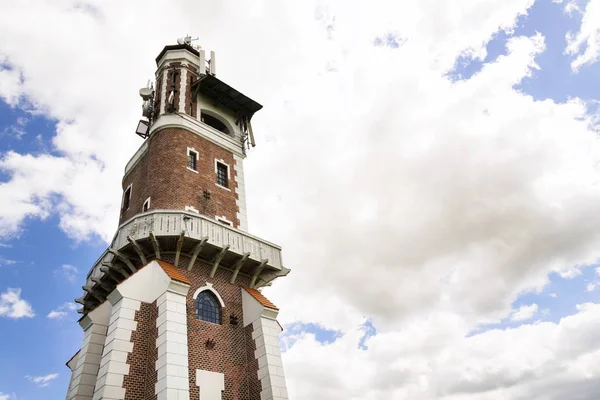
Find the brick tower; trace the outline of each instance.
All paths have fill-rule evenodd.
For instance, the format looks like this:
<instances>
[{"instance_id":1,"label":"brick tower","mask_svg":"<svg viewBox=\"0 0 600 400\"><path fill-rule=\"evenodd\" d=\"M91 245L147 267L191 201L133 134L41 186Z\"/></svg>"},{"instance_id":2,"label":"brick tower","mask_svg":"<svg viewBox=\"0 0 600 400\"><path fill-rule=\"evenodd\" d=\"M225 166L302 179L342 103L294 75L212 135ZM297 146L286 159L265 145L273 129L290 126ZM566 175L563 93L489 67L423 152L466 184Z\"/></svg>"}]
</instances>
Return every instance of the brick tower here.
<instances>
[{"instance_id":1,"label":"brick tower","mask_svg":"<svg viewBox=\"0 0 600 400\"><path fill-rule=\"evenodd\" d=\"M257 290L289 272L282 264L280 247L248 233L243 164L247 149L254 144L250 118L263 107L217 78L214 52L207 58L204 50L192 45L190 36L164 48L157 57L156 83L140 90L145 118L139 122L137 133L145 140L125 167L119 227L110 245L91 268L83 287L84 295L74 301L82 305L79 323L85 332L81 348L66 364L73 371L66 399L201 400L235 399L244 400L288 399L278 339L281 328L277 321L278 309Z\"/></svg>"}]
</instances>

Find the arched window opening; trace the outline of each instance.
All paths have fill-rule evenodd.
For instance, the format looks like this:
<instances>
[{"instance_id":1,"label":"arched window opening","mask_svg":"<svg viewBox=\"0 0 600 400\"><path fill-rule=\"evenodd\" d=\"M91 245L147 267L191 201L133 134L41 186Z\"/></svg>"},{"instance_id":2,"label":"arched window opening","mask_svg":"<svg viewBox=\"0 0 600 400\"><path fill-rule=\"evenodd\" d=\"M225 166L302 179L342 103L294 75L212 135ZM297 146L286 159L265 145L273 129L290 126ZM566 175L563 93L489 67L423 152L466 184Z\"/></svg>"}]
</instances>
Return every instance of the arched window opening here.
<instances>
[{"instance_id":1,"label":"arched window opening","mask_svg":"<svg viewBox=\"0 0 600 400\"><path fill-rule=\"evenodd\" d=\"M219 302L215 295L209 290L206 290L199 293L195 301L196 309L196 319L217 324L221 324L221 311Z\"/></svg>"},{"instance_id":2,"label":"arched window opening","mask_svg":"<svg viewBox=\"0 0 600 400\"><path fill-rule=\"evenodd\" d=\"M201 115L201 121L206 124L224 133L229 135L230 133L229 129L228 128L224 122L213 116L202 112Z\"/></svg>"}]
</instances>

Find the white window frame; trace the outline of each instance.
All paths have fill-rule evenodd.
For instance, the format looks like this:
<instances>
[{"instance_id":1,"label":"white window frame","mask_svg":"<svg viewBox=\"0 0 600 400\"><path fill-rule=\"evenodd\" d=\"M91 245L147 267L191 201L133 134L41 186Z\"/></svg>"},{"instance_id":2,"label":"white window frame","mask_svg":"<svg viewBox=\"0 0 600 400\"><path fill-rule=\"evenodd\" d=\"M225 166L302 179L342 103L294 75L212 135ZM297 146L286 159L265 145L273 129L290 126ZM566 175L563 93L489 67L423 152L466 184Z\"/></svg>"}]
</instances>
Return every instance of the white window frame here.
<instances>
[{"instance_id":1,"label":"white window frame","mask_svg":"<svg viewBox=\"0 0 600 400\"><path fill-rule=\"evenodd\" d=\"M189 211L199 214L199 210L192 206L190 206L186 205L185 207L185 211Z\"/></svg>"},{"instance_id":2,"label":"white window frame","mask_svg":"<svg viewBox=\"0 0 600 400\"><path fill-rule=\"evenodd\" d=\"M144 212L149 211L151 202L151 198L149 196L144 202L142 208L142 212ZM145 211L144 208L146 208L146 203L147 204L147 208Z\"/></svg>"},{"instance_id":3,"label":"white window frame","mask_svg":"<svg viewBox=\"0 0 600 400\"><path fill-rule=\"evenodd\" d=\"M199 156L199 152L194 148L187 147L187 150L186 155L188 159L189 160L190 153L193 152L196 156L196 167L198 167ZM190 168L189 166L189 162L186 165L187 170L197 173L199 173L198 171Z\"/></svg>"},{"instance_id":4,"label":"white window frame","mask_svg":"<svg viewBox=\"0 0 600 400\"><path fill-rule=\"evenodd\" d=\"M215 219L219 222L223 222L229 226L232 227L234 227L233 222L229 220L224 216L215 216Z\"/></svg>"},{"instance_id":5,"label":"white window frame","mask_svg":"<svg viewBox=\"0 0 600 400\"><path fill-rule=\"evenodd\" d=\"M219 163L227 167L227 174L228 182L231 187L231 168L229 164L227 163L222 159L215 159L215 175L218 176L218 168L217 166ZM226 190L231 191L231 189L227 187L221 185L217 182L215 182L216 186Z\"/></svg>"},{"instance_id":6,"label":"white window frame","mask_svg":"<svg viewBox=\"0 0 600 400\"><path fill-rule=\"evenodd\" d=\"M131 206L132 190L133 183L131 183L124 191L122 197L121 210L122 212L127 211L130 207ZM125 209L123 208L125 201L125 196L128 190L129 190L129 203L127 209Z\"/></svg>"},{"instance_id":7,"label":"white window frame","mask_svg":"<svg viewBox=\"0 0 600 400\"><path fill-rule=\"evenodd\" d=\"M206 281L206 285L197 289L194 293L193 297L194 303L199 294L204 291L211 291L217 298L222 308L225 308L225 304L219 293L213 288L213 284Z\"/></svg>"}]
</instances>

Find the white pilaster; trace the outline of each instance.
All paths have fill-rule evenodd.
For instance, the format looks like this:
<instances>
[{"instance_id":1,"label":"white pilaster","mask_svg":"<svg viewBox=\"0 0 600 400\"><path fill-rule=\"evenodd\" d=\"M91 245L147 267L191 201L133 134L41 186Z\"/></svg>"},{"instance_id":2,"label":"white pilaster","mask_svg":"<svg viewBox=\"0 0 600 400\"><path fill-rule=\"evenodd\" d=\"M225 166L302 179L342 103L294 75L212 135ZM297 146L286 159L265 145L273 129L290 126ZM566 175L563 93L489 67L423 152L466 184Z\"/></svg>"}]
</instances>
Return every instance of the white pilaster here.
<instances>
[{"instance_id":1,"label":"white pilaster","mask_svg":"<svg viewBox=\"0 0 600 400\"><path fill-rule=\"evenodd\" d=\"M242 289L242 295L243 316L244 326L252 324L253 328L252 336L256 344L255 357L258 361L259 370L258 375L261 385L261 400L287 400L288 396L283 367L279 342L279 336L281 332L281 328L276 319L279 310L265 306L246 290Z\"/></svg>"},{"instance_id":2,"label":"white pilaster","mask_svg":"<svg viewBox=\"0 0 600 400\"><path fill-rule=\"evenodd\" d=\"M256 344L255 357L258 361L259 366L258 377L261 383L261 400L287 400L288 396L279 343L279 336L281 329L279 325L275 320L266 317L262 317L253 322L253 338Z\"/></svg>"},{"instance_id":3,"label":"white pilaster","mask_svg":"<svg viewBox=\"0 0 600 400\"><path fill-rule=\"evenodd\" d=\"M127 363L127 355L133 351L132 333L137 329L137 322L134 320L136 311L139 311L141 304L139 300L121 297L119 292L115 290L108 297L112 304L114 302L103 353L93 398L93 400L121 400L125 398L125 390L123 386L124 377L129 374L129 366Z\"/></svg>"},{"instance_id":4,"label":"white pilaster","mask_svg":"<svg viewBox=\"0 0 600 400\"><path fill-rule=\"evenodd\" d=\"M234 191L238 194L238 199L236 199L236 204L238 208L237 216L240 222L238 229L245 231L248 231L247 210L246 202L245 185L244 173L243 164L243 158L235 154L233 154L235 162L234 166L236 173L236 178L237 186Z\"/></svg>"},{"instance_id":5,"label":"white pilaster","mask_svg":"<svg viewBox=\"0 0 600 400\"><path fill-rule=\"evenodd\" d=\"M161 101L160 108L158 114L161 115L165 113L166 112L167 96L167 81L168 71L166 67L163 70L163 74L161 88Z\"/></svg>"},{"instance_id":6,"label":"white pilaster","mask_svg":"<svg viewBox=\"0 0 600 400\"><path fill-rule=\"evenodd\" d=\"M107 332L111 305L107 300L81 320L80 324L84 330L84 337L81 349L75 363L69 388L66 398L68 400L91 400L93 395L94 390L101 361L101 357Z\"/></svg>"},{"instance_id":7,"label":"white pilaster","mask_svg":"<svg viewBox=\"0 0 600 400\"><path fill-rule=\"evenodd\" d=\"M155 386L155 392L158 400L189 400L188 348L187 331L186 296L189 286L181 284L171 284L167 291L157 299L158 313L156 324L158 331L158 337L156 341L156 346L158 350L158 358L155 366L157 373L157 382Z\"/></svg>"},{"instance_id":8,"label":"white pilaster","mask_svg":"<svg viewBox=\"0 0 600 400\"><path fill-rule=\"evenodd\" d=\"M182 64L181 70L179 90L179 103L178 107L180 113L185 113L186 103L186 98L187 76L187 71L186 67Z\"/></svg>"}]
</instances>

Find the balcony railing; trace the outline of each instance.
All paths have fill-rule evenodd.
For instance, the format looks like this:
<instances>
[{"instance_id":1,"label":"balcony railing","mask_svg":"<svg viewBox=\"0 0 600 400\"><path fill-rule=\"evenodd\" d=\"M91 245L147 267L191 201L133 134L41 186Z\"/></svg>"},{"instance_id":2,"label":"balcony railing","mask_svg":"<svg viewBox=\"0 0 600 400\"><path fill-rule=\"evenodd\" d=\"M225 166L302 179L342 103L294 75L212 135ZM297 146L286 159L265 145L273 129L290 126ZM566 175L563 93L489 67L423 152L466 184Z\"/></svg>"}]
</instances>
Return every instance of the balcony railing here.
<instances>
[{"instance_id":1,"label":"balcony railing","mask_svg":"<svg viewBox=\"0 0 600 400\"><path fill-rule=\"evenodd\" d=\"M114 250L118 251L130 245L130 239L141 241L149 239L151 231L157 239L168 237L179 237L183 231L186 240L200 240L207 238L206 243L215 247L222 248L229 246L227 251L241 257L245 254L249 253L248 259L260 263L268 259L265 265L267 269L280 271L284 269L281 257L281 247L245 232L218 222L209 218L192 212L177 210L156 210L137 215L122 224L119 228L110 246ZM100 278L103 274L100 270L101 263L109 252L106 250L91 269L87 278L87 285L92 284L91 277Z\"/></svg>"}]
</instances>

